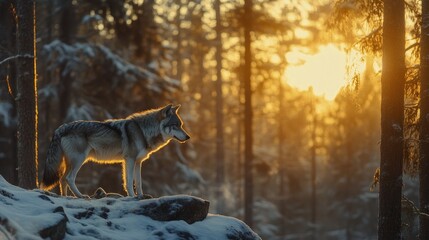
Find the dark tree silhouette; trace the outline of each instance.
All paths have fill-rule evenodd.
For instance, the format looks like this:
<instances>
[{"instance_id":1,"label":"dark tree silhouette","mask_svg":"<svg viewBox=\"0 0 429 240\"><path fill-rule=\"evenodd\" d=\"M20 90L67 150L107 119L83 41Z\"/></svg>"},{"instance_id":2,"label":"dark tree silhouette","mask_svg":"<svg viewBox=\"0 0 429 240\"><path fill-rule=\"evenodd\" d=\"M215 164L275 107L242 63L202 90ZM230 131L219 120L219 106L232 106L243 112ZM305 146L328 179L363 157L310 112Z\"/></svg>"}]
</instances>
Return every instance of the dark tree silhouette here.
<instances>
[{"instance_id":1,"label":"dark tree silhouette","mask_svg":"<svg viewBox=\"0 0 429 240\"><path fill-rule=\"evenodd\" d=\"M63 43L70 45L73 43L73 39L76 32L75 16L75 12L72 0L66 0L61 2L61 13L59 25L60 25L59 38ZM62 76L60 88L60 118L63 122L66 119L68 110L68 106L70 105L70 98L71 90L70 92L71 82L71 72L68 72ZM61 71L65 72L64 70L67 65L63 64Z\"/></svg>"},{"instance_id":2,"label":"dark tree silhouette","mask_svg":"<svg viewBox=\"0 0 429 240\"><path fill-rule=\"evenodd\" d=\"M381 154L380 165L380 177L378 239L388 239L390 240L401 239L401 204L402 182L403 148L404 95L405 71L405 33L404 4L404 0L390 0L384 1L383 40L382 74L381 79L382 89L381 112L381 141L380 150Z\"/></svg>"},{"instance_id":3,"label":"dark tree silhouette","mask_svg":"<svg viewBox=\"0 0 429 240\"><path fill-rule=\"evenodd\" d=\"M216 14L216 76L216 142L216 160L217 164L216 179L218 185L219 197L218 201L217 210L219 213L223 213L224 202L222 190L224 186L225 178L225 160L224 153L223 114L223 103L222 80L222 41L221 37L222 29L221 23L220 0L216 0L214 3L214 7Z\"/></svg>"},{"instance_id":4,"label":"dark tree silhouette","mask_svg":"<svg viewBox=\"0 0 429 240\"><path fill-rule=\"evenodd\" d=\"M251 74L251 61L252 57L251 52L251 40L252 12L252 0L246 0L244 6L244 46L245 50L244 55L244 84L245 106L244 113L245 121L244 126L245 134L244 165L244 179L245 183L244 206L244 220L251 228L253 225L253 181L252 168L253 152L252 117L252 103Z\"/></svg>"},{"instance_id":5,"label":"dark tree silhouette","mask_svg":"<svg viewBox=\"0 0 429 240\"><path fill-rule=\"evenodd\" d=\"M420 51L420 133L419 150L420 156L419 160L420 166L419 165L420 195L420 202L421 212L428 214L429 212L429 35L429 0L422 0L422 22L421 26ZM429 239L429 218L420 215L420 227L419 233L420 239Z\"/></svg>"},{"instance_id":6,"label":"dark tree silhouette","mask_svg":"<svg viewBox=\"0 0 429 240\"><path fill-rule=\"evenodd\" d=\"M19 57L17 61L17 91L16 98L18 122L17 129L18 153L17 152L18 162L18 185L24 188L35 188L37 183L37 84L36 80L35 33L35 1L17 0L17 48Z\"/></svg>"},{"instance_id":7,"label":"dark tree silhouette","mask_svg":"<svg viewBox=\"0 0 429 240\"><path fill-rule=\"evenodd\" d=\"M0 60L4 63L0 65L0 102L4 109L6 107L10 116L6 119L0 122L0 174L8 181L13 184L17 184L17 174L16 170L17 166L16 157L16 122L12 119L15 119L16 115L13 96L15 91L15 80L16 74L14 61L4 61L4 59L10 58L16 48L15 33L16 35L16 26L14 12L11 6L12 1L0 1Z\"/></svg>"}]
</instances>

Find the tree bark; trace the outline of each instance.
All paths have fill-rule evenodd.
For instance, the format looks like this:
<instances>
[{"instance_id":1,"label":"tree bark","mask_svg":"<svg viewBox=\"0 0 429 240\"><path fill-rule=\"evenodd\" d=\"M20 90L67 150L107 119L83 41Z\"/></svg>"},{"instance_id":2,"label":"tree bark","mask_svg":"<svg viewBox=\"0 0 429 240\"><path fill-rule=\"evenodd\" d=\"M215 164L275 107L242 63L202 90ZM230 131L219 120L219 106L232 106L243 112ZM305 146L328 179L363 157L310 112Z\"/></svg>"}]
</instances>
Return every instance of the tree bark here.
<instances>
[{"instance_id":1,"label":"tree bark","mask_svg":"<svg viewBox=\"0 0 429 240\"><path fill-rule=\"evenodd\" d=\"M177 47L175 52L176 56L176 79L182 82L183 71L182 52L183 43L182 42L182 24L181 26L182 19L181 15L182 17L181 11L183 4L181 0L177 1L177 8L178 6L176 13L176 18L175 18L177 29L176 39Z\"/></svg>"},{"instance_id":2,"label":"tree bark","mask_svg":"<svg viewBox=\"0 0 429 240\"><path fill-rule=\"evenodd\" d=\"M29 189L35 188L37 184L37 89L35 31L36 26L35 21L35 0L17 0L17 45L18 55L33 55L33 58L18 58L17 63L17 92L16 99L18 120L17 131L18 151L17 155L18 159L18 186Z\"/></svg>"},{"instance_id":3,"label":"tree bark","mask_svg":"<svg viewBox=\"0 0 429 240\"><path fill-rule=\"evenodd\" d=\"M124 44L128 44L129 42L129 38L130 34L129 33L130 29L126 23L125 19L126 17L126 11L124 7L126 1L122 0L107 0L106 2L107 4L114 21L114 27L116 35L120 43Z\"/></svg>"},{"instance_id":4,"label":"tree bark","mask_svg":"<svg viewBox=\"0 0 429 240\"><path fill-rule=\"evenodd\" d=\"M312 96L311 111L312 119L311 140L312 143L310 151L311 163L311 220L310 218L311 224L311 239L317 239L316 236L316 224L317 208L316 189L317 191L316 184L316 175L317 171L316 156L317 145L316 140L316 131L318 123L317 120L316 106L317 102L314 98L316 97ZM313 92L311 89L311 93L313 94Z\"/></svg>"},{"instance_id":5,"label":"tree bark","mask_svg":"<svg viewBox=\"0 0 429 240\"><path fill-rule=\"evenodd\" d=\"M74 12L72 0L64 0L60 2L62 9L59 26L60 24L59 40L67 44L72 44L72 40L76 30L75 14Z\"/></svg>"},{"instance_id":6,"label":"tree bark","mask_svg":"<svg viewBox=\"0 0 429 240\"><path fill-rule=\"evenodd\" d=\"M218 185L218 194L217 213L223 213L224 207L224 203L223 190L225 179L224 141L223 126L223 103L222 80L222 44L221 33L222 29L221 25L220 0L216 0L214 4L216 15L216 56L215 54L216 62L216 127L216 160L217 166L216 177L216 181Z\"/></svg>"},{"instance_id":7,"label":"tree bark","mask_svg":"<svg viewBox=\"0 0 429 240\"><path fill-rule=\"evenodd\" d=\"M76 31L74 15L75 15L72 0L65 0L59 4L61 4L62 10L59 24L60 28L59 39L63 42L69 45L73 44L73 37ZM62 122L71 119L67 119L68 110L70 105L71 99L71 81L72 81L69 70L66 74L61 74L61 84L59 89L60 103L59 115ZM65 72L66 63L63 63L61 67L61 73Z\"/></svg>"},{"instance_id":8,"label":"tree bark","mask_svg":"<svg viewBox=\"0 0 429 240\"><path fill-rule=\"evenodd\" d=\"M383 36L383 43L382 74L381 78L382 88L381 113L380 178L379 205L378 234L378 239L389 240L401 239L401 205L402 183L403 147L404 96L405 70L405 33L404 4L404 0L384 0L384 7Z\"/></svg>"},{"instance_id":9,"label":"tree bark","mask_svg":"<svg viewBox=\"0 0 429 240\"><path fill-rule=\"evenodd\" d=\"M420 50L420 125L420 133L419 152L420 156L419 161L420 166L419 167L420 192L419 196L420 206L420 211L429 215L429 44L429 0L422 0L422 22L421 27ZM420 239L429 239L429 219L420 215L420 222L419 235Z\"/></svg>"},{"instance_id":10,"label":"tree bark","mask_svg":"<svg viewBox=\"0 0 429 240\"><path fill-rule=\"evenodd\" d=\"M16 170L17 166L16 143L16 113L16 109L13 97L15 90L15 65L14 61L7 61L0 65L0 102L10 107L9 114L9 119L0 123L0 174L8 181L13 184L17 185L17 174ZM4 48L0 49L0 61L5 61L5 59L13 57L16 47L16 24L14 15L11 7L12 1L0 1L0 46L4 46Z\"/></svg>"},{"instance_id":11,"label":"tree bark","mask_svg":"<svg viewBox=\"0 0 429 240\"><path fill-rule=\"evenodd\" d=\"M285 110L284 103L285 99L284 94L283 80L279 79L278 83L279 87L279 92L278 99L279 103L278 108L279 106L278 117L278 144L277 148L278 154L278 162L279 170L278 174L279 180L279 193L278 191L279 196L278 205L280 213L283 217L280 221L280 231L279 235L284 237L287 233L286 231L287 207L286 202L287 204L286 197L286 172L285 153L284 148L285 150L284 131L284 121L285 117L284 114Z\"/></svg>"},{"instance_id":12,"label":"tree bark","mask_svg":"<svg viewBox=\"0 0 429 240\"><path fill-rule=\"evenodd\" d=\"M154 8L155 4L155 0L145 0L142 5L137 4L136 2L132 3L133 7L136 12L137 19L133 23L130 29L133 33L133 42L136 47L135 51L135 55L139 60L143 60L143 65L149 65L155 58L154 54L154 49L158 49L159 47L156 43L157 33L156 32L157 27L155 21L155 10Z\"/></svg>"},{"instance_id":13,"label":"tree bark","mask_svg":"<svg viewBox=\"0 0 429 240\"><path fill-rule=\"evenodd\" d=\"M244 46L245 50L244 55L244 84L245 104L245 108L244 112L245 120L244 128L245 132L244 169L245 192L244 196L245 200L244 205L244 220L251 228L253 225L253 177L252 173L253 151L253 145L252 124L253 120L252 105L251 72L251 40L252 12L252 0L245 0L244 7Z\"/></svg>"}]
</instances>

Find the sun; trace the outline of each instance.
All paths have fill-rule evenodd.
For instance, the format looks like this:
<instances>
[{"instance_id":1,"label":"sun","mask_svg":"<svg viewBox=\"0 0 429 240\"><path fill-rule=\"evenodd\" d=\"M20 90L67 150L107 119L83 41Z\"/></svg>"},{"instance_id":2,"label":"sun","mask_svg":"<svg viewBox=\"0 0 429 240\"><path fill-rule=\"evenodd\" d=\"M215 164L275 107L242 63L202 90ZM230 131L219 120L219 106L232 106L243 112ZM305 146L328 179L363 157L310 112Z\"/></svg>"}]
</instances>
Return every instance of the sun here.
<instances>
[{"instance_id":1,"label":"sun","mask_svg":"<svg viewBox=\"0 0 429 240\"><path fill-rule=\"evenodd\" d=\"M332 44L320 46L315 54L303 53L303 51L298 50L294 50L285 55L289 64L285 71L285 81L290 85L300 90L306 90L311 87L316 95L323 96L328 100L333 100L339 91L341 87L345 86L347 82L346 70L347 60L347 54L334 45Z\"/></svg>"}]
</instances>

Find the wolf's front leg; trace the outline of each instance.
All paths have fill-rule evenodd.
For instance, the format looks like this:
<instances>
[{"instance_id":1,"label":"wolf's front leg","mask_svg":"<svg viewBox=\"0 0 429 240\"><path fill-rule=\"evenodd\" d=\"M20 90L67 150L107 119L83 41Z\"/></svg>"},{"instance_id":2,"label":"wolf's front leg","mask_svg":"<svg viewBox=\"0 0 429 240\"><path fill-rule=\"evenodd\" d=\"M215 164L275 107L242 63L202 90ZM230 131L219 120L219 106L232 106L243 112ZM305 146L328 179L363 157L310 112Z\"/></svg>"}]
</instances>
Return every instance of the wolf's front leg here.
<instances>
[{"instance_id":1,"label":"wolf's front leg","mask_svg":"<svg viewBox=\"0 0 429 240\"><path fill-rule=\"evenodd\" d=\"M134 159L126 159L125 162L124 181L125 179L125 189L127 192L128 196L135 197L135 195L133 187L133 172L135 164L134 165L135 161Z\"/></svg>"},{"instance_id":2,"label":"wolf's front leg","mask_svg":"<svg viewBox=\"0 0 429 240\"><path fill-rule=\"evenodd\" d=\"M142 198L143 196L142 186L141 173L141 161L136 161L134 167L134 180L136 188L137 194L138 197Z\"/></svg>"}]
</instances>

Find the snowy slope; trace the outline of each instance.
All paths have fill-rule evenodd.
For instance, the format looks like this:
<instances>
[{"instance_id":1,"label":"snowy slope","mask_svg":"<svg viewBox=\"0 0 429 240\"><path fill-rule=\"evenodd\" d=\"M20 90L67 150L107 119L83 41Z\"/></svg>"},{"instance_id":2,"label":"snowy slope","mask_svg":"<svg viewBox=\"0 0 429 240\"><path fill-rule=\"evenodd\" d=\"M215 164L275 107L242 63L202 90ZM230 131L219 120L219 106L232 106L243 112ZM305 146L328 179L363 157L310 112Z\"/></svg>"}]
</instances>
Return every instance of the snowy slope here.
<instances>
[{"instance_id":1,"label":"snowy slope","mask_svg":"<svg viewBox=\"0 0 429 240\"><path fill-rule=\"evenodd\" d=\"M105 198L88 200L72 198L66 198L36 190L28 191L12 185L7 182L0 175L0 239L65 239L145 239L149 240L172 239L192 240L197 239L217 240L228 239L261 239L248 226L238 219L217 215L207 214L208 208L208 202L201 199L185 195L173 196L143 200L128 197L118 198L105 197Z\"/></svg>"}]
</instances>

